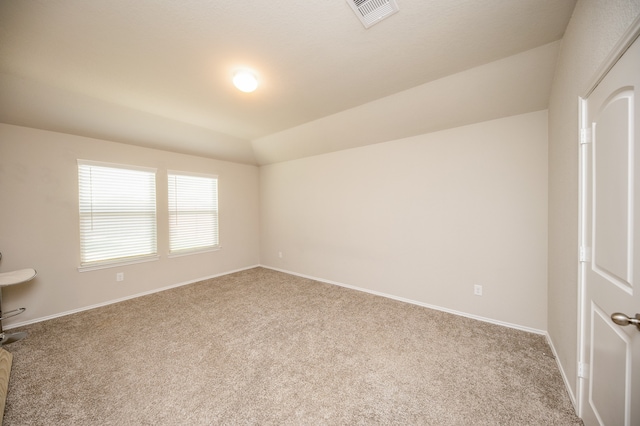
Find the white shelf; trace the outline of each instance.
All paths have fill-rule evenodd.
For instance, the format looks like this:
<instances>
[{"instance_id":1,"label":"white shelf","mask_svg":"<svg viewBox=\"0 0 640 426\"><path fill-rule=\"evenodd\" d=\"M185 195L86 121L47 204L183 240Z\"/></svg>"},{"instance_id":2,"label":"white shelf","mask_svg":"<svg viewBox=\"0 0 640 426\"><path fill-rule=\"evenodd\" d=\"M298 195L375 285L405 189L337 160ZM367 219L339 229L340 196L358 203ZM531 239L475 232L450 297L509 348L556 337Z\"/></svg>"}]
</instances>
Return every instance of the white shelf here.
<instances>
[{"instance_id":1,"label":"white shelf","mask_svg":"<svg viewBox=\"0 0 640 426\"><path fill-rule=\"evenodd\" d=\"M34 278L37 274L36 270L31 268L27 269L23 269L9 272L0 273L0 287L2 287L17 284L28 281Z\"/></svg>"}]
</instances>

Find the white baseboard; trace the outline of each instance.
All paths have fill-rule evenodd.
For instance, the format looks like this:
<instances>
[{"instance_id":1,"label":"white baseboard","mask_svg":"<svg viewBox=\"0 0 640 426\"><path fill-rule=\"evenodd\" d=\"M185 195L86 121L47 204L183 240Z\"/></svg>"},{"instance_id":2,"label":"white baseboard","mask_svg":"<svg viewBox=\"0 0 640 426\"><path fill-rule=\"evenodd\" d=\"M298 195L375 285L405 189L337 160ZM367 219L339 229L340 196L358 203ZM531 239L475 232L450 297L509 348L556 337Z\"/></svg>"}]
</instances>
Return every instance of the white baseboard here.
<instances>
[{"instance_id":1,"label":"white baseboard","mask_svg":"<svg viewBox=\"0 0 640 426\"><path fill-rule=\"evenodd\" d=\"M548 332L545 332L546 339L551 349L557 365L563 379L567 393L568 393L573 406L576 413L578 413L578 407L577 400L576 396L573 391L564 369L561 363L554 345L552 340Z\"/></svg>"},{"instance_id":2,"label":"white baseboard","mask_svg":"<svg viewBox=\"0 0 640 426\"><path fill-rule=\"evenodd\" d=\"M371 290L346 284L298 273L286 270L265 265L260 265L261 267L317 281L371 294L423 307L449 313L460 316L519 330L542 335L546 335L546 331L520 325L483 317L467 313L446 308L396 296L389 294Z\"/></svg>"},{"instance_id":3,"label":"white baseboard","mask_svg":"<svg viewBox=\"0 0 640 426\"><path fill-rule=\"evenodd\" d=\"M113 304L132 299L152 294L202 281L254 268L262 266L260 265L253 265L247 267L229 271L209 276L199 278L171 285L124 297L76 309L55 314L43 317L32 319L27 321L14 323L10 325L5 326L4 329L7 330L36 323L81 312Z\"/></svg>"},{"instance_id":4,"label":"white baseboard","mask_svg":"<svg viewBox=\"0 0 640 426\"><path fill-rule=\"evenodd\" d=\"M14 323L5 327L7 330L72 314L101 307L159 292L234 273L250 269L257 267L261 267L317 281L371 294L415 305L477 320L524 331L547 336L547 340L550 341L546 331L475 315L405 298L385 293L367 289L321 278L298 273L291 271L264 265L258 264L213 275L199 278L128 296L88 306L43 317L32 319L27 321Z\"/></svg>"}]
</instances>

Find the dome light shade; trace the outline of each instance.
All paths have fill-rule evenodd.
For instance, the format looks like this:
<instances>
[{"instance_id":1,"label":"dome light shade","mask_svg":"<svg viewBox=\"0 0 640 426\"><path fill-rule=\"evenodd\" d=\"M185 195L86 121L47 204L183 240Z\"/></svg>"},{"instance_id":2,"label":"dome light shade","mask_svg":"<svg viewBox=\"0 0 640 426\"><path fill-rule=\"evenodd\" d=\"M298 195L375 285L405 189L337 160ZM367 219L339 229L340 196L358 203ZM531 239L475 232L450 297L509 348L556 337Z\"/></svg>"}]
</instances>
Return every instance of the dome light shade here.
<instances>
[{"instance_id":1,"label":"dome light shade","mask_svg":"<svg viewBox=\"0 0 640 426\"><path fill-rule=\"evenodd\" d=\"M233 81L234 85L241 91L249 93L255 91L258 85L257 77L252 73L248 71L242 70L238 71L234 74Z\"/></svg>"}]
</instances>

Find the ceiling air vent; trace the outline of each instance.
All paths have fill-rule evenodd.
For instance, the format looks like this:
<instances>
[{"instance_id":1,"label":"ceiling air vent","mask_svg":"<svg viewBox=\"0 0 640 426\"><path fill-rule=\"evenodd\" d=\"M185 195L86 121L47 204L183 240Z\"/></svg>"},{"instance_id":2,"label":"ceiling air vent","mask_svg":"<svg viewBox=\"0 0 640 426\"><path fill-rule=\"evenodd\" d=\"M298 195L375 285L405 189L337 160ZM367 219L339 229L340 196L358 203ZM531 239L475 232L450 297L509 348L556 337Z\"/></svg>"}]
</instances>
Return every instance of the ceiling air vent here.
<instances>
[{"instance_id":1,"label":"ceiling air vent","mask_svg":"<svg viewBox=\"0 0 640 426\"><path fill-rule=\"evenodd\" d=\"M347 2L361 21L365 28L368 28L386 18L399 11L399 9L396 0L346 0Z\"/></svg>"}]
</instances>

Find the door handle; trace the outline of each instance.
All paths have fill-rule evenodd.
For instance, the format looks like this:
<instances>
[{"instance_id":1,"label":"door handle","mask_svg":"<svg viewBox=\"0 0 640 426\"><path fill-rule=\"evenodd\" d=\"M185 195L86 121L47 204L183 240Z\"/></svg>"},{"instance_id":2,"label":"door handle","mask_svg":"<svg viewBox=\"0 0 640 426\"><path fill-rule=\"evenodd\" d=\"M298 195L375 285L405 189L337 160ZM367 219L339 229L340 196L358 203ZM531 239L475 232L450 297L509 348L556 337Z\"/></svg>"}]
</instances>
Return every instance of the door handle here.
<instances>
[{"instance_id":1,"label":"door handle","mask_svg":"<svg viewBox=\"0 0 640 426\"><path fill-rule=\"evenodd\" d=\"M618 325L625 326L631 324L635 324L640 332L640 314L635 314L635 318L631 318L626 315L622 313L615 313L611 315L612 321Z\"/></svg>"}]
</instances>

